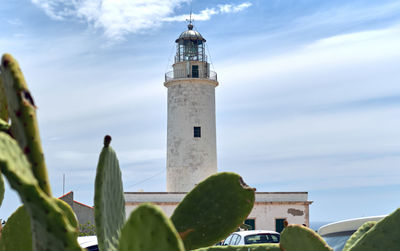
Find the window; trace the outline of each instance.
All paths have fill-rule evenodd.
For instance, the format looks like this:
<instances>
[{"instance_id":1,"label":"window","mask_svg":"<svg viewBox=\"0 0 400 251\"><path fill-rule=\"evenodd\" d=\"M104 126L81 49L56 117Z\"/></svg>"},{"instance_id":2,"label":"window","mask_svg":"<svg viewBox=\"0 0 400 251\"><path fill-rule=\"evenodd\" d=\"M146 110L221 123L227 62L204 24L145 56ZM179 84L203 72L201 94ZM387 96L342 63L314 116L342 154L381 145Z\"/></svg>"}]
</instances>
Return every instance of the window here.
<instances>
[{"instance_id":1,"label":"window","mask_svg":"<svg viewBox=\"0 0 400 251\"><path fill-rule=\"evenodd\" d=\"M275 227L276 225L275 230L276 232L281 233L283 231L284 227L284 221L287 219L283 218L279 218L275 219Z\"/></svg>"},{"instance_id":2,"label":"window","mask_svg":"<svg viewBox=\"0 0 400 251\"><path fill-rule=\"evenodd\" d=\"M233 236L231 235L225 240L223 245L229 245L230 242Z\"/></svg>"},{"instance_id":3,"label":"window","mask_svg":"<svg viewBox=\"0 0 400 251\"><path fill-rule=\"evenodd\" d=\"M249 226L249 229L247 230L255 230L255 219L246 219L244 223L245 224Z\"/></svg>"},{"instance_id":4,"label":"window","mask_svg":"<svg viewBox=\"0 0 400 251\"><path fill-rule=\"evenodd\" d=\"M198 65L192 65L192 78L199 78L199 69Z\"/></svg>"},{"instance_id":5,"label":"window","mask_svg":"<svg viewBox=\"0 0 400 251\"><path fill-rule=\"evenodd\" d=\"M261 234L248 235L244 237L244 241L245 245L250 244L269 243L279 243L279 235L275 234L263 233L259 233Z\"/></svg>"},{"instance_id":6,"label":"window","mask_svg":"<svg viewBox=\"0 0 400 251\"><path fill-rule=\"evenodd\" d=\"M235 243L232 244L234 245L238 245L240 241L241 237L242 236L238 235L237 236Z\"/></svg>"},{"instance_id":7,"label":"window","mask_svg":"<svg viewBox=\"0 0 400 251\"><path fill-rule=\"evenodd\" d=\"M200 138L201 136L201 127L194 127L194 137L196 138Z\"/></svg>"}]
</instances>

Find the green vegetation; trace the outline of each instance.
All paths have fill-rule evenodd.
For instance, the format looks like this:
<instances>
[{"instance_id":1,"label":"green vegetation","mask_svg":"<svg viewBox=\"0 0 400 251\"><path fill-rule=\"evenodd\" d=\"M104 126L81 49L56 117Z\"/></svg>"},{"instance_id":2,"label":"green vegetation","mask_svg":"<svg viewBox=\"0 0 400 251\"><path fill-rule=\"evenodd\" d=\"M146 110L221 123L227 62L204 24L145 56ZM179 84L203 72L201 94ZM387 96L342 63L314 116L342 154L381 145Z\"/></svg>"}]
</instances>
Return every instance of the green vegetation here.
<instances>
[{"instance_id":1,"label":"green vegetation","mask_svg":"<svg viewBox=\"0 0 400 251\"><path fill-rule=\"evenodd\" d=\"M156 250L177 251L198 249L198 251L215 250L257 251L270 250L296 251L331 250L321 237L308 228L298 225L287 225L282 233L280 244L264 244L244 246L210 246L225 238L242 224L252 209L255 198L255 190L246 185L238 174L230 173L218 173L198 184L180 203L170 219L165 216L161 210L150 204L143 204L136 208L125 223L125 206L120 168L116 154L110 145L111 137L107 135L104 140L104 146L100 154L95 183L95 215L96 229L90 224L78 225L75 215L69 205L58 199L52 197L39 135L33 99L28 89L18 64L11 55L5 54L2 59L0 80L0 99L8 101L0 103L0 171L7 179L10 185L19 195L24 205L16 210L4 227L0 240L0 250L27 251L33 250L40 251L50 250L83 251L77 242L78 232L83 233L97 233L99 248L103 251L115 250L150 251ZM365 225L350 238L345 251L396 250L400 245L400 208L392 214L375 224ZM4 192L3 180L0 175L0 205ZM11 119L11 127L8 123L8 115Z\"/></svg>"}]
</instances>

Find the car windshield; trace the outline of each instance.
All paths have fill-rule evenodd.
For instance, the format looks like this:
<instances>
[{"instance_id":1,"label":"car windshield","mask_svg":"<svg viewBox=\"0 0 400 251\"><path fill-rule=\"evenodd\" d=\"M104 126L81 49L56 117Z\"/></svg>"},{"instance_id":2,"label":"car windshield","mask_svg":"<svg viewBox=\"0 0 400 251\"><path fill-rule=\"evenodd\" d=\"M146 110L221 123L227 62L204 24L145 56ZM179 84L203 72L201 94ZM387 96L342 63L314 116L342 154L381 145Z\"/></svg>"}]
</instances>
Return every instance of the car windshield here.
<instances>
[{"instance_id":1,"label":"car windshield","mask_svg":"<svg viewBox=\"0 0 400 251\"><path fill-rule=\"evenodd\" d=\"M347 241L350 237L355 231L346 231L348 232L343 232L322 236L330 247L333 248L334 251L342 251Z\"/></svg>"},{"instance_id":2,"label":"car windshield","mask_svg":"<svg viewBox=\"0 0 400 251\"><path fill-rule=\"evenodd\" d=\"M280 238L278 234L271 234L265 233L261 233L259 234L249 235L244 237L244 243L247 244L266 243L279 243L279 240Z\"/></svg>"}]
</instances>

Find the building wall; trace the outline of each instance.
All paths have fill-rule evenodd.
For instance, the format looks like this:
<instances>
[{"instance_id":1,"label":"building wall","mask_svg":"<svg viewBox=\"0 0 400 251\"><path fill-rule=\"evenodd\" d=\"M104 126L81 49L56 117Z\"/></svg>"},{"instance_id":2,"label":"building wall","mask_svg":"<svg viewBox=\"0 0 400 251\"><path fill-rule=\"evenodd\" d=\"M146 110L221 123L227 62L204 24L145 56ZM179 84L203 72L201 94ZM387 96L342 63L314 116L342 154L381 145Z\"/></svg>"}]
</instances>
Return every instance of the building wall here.
<instances>
[{"instance_id":1,"label":"building wall","mask_svg":"<svg viewBox=\"0 0 400 251\"><path fill-rule=\"evenodd\" d=\"M215 87L218 82L205 79L180 79L166 82L165 85L168 89L168 115L167 138L167 192L189 192L195 185L209 176L217 172L216 135L215 110ZM194 126L201 126L201 138L194 138Z\"/></svg>"},{"instance_id":2,"label":"building wall","mask_svg":"<svg viewBox=\"0 0 400 251\"><path fill-rule=\"evenodd\" d=\"M291 224L305 224L309 227L309 206L312 202L308 200L308 192L277 192L273 193L265 192L258 192L256 195L256 202L248 218L255 219L255 227L259 230L275 230L275 218L284 218ZM186 194L184 193L125 193L126 209L126 216L128 217L135 208L142 203L146 202L150 202L160 207L168 217L172 215L173 211Z\"/></svg>"},{"instance_id":3,"label":"building wall","mask_svg":"<svg viewBox=\"0 0 400 251\"><path fill-rule=\"evenodd\" d=\"M81 203L73 200L73 193L72 191L58 198L64 201L71 207L75 214L78 220L79 224L85 224L89 222L93 225L95 224L94 215L94 208Z\"/></svg>"},{"instance_id":4,"label":"building wall","mask_svg":"<svg viewBox=\"0 0 400 251\"><path fill-rule=\"evenodd\" d=\"M291 224L304 224L309 227L309 209L308 203L300 202L256 202L248 218L255 219L255 228L258 230L276 230L275 219L285 219Z\"/></svg>"},{"instance_id":5,"label":"building wall","mask_svg":"<svg viewBox=\"0 0 400 251\"><path fill-rule=\"evenodd\" d=\"M74 202L73 209L78 219L78 222L81 224L85 224L88 222L90 222L90 224L95 225L94 214L94 208L91 208L85 205L83 205L77 202Z\"/></svg>"}]
</instances>

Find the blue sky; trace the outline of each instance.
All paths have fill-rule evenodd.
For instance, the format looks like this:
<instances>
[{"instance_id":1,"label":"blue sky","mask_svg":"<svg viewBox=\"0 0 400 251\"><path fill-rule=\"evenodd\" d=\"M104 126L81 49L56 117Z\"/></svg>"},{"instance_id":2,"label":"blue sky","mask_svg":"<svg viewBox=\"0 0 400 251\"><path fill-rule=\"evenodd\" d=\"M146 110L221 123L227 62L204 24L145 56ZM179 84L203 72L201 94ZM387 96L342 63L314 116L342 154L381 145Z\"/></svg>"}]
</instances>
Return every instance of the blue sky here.
<instances>
[{"instance_id":1,"label":"blue sky","mask_svg":"<svg viewBox=\"0 0 400 251\"><path fill-rule=\"evenodd\" d=\"M211 61L220 83L216 90L218 170L241 173L247 183L261 191L308 191L310 200L314 201L310 208L310 221L331 221L349 218L390 213L400 206L400 84L400 3L396 1L306 1L296 0L224 1L191 1L195 27L207 40ZM170 70L175 49L175 40L186 27L185 19L190 10L190 1L86 0L13 0L0 3L0 50L14 55L19 61L37 104L41 135L54 196L62 196L62 174L66 175L66 192L73 190L76 200L92 206L95 171L104 135L109 133L113 138L112 145L120 158L125 191L165 191L167 90L163 85L164 73ZM7 218L19 204L18 196L8 189L0 213L0 218Z\"/></svg>"}]
</instances>

